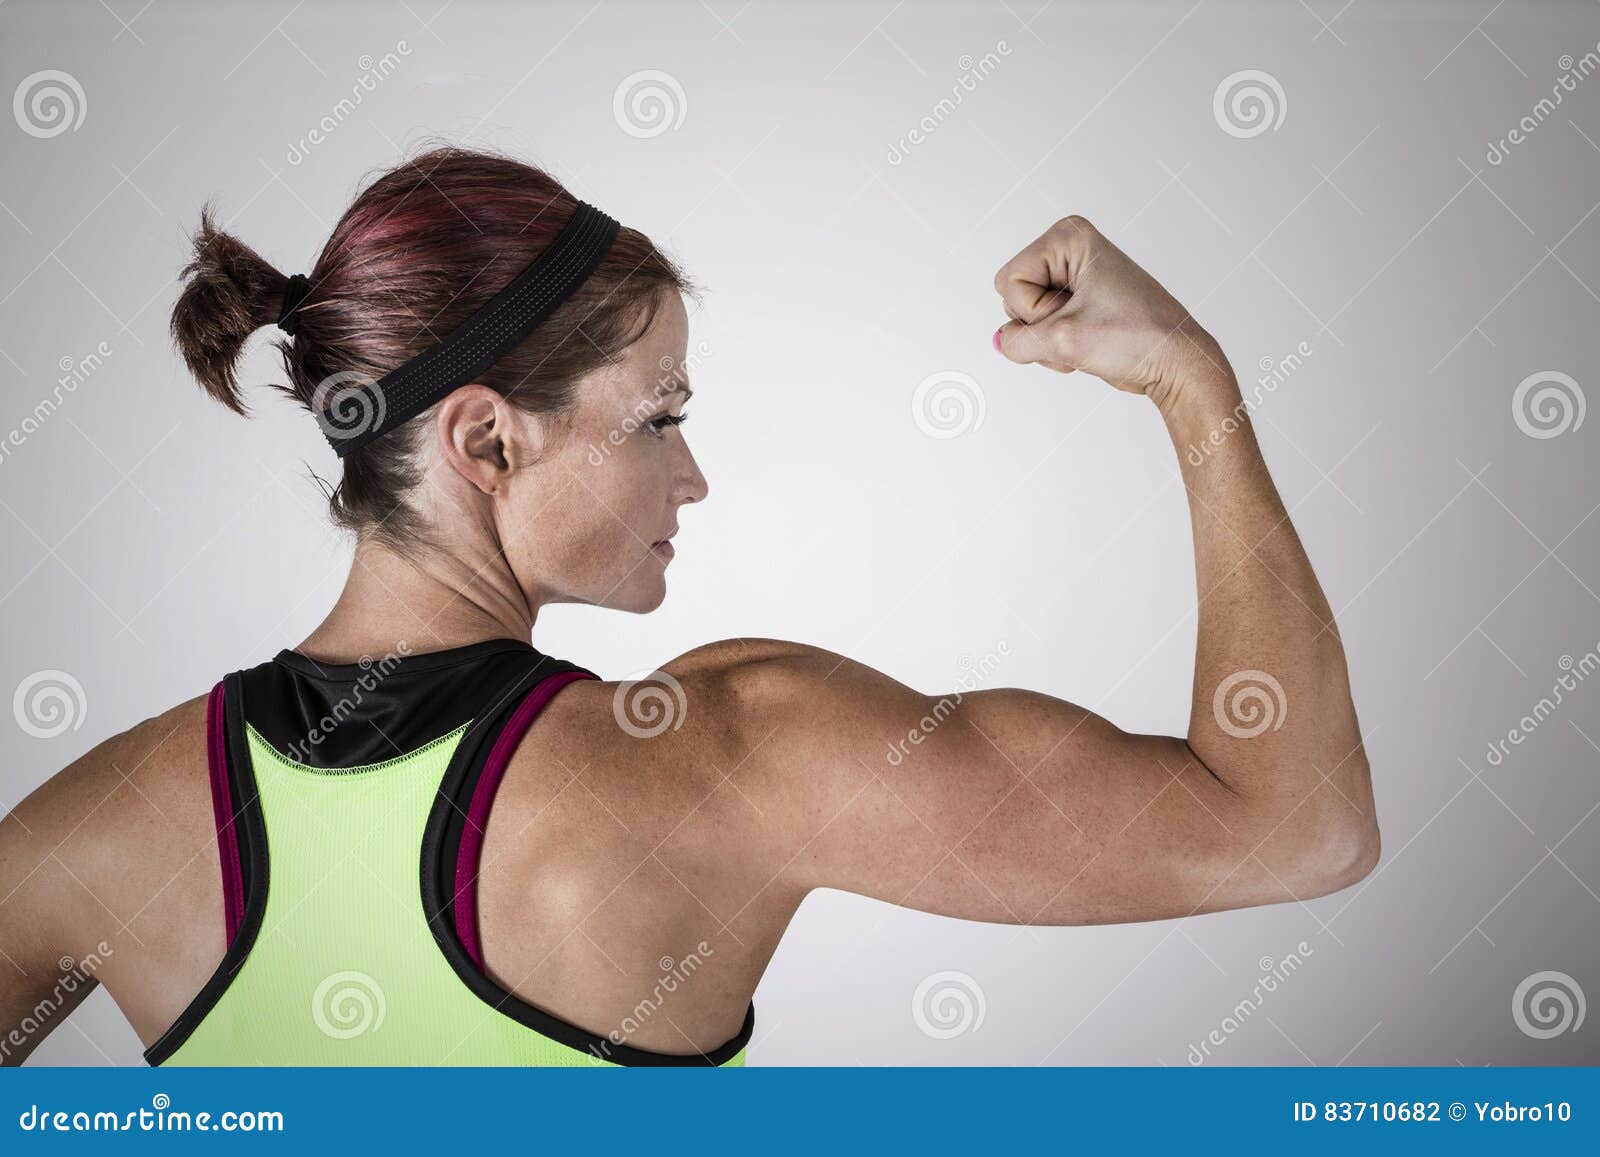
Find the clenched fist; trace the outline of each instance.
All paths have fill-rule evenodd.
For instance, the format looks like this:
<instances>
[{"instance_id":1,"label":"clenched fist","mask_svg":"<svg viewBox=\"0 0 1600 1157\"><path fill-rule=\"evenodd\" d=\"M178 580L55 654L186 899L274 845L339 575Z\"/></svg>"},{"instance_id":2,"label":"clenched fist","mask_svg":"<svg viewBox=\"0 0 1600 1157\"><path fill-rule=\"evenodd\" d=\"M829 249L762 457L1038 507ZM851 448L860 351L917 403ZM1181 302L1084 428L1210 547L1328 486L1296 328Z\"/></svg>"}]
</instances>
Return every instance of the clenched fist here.
<instances>
[{"instance_id":1,"label":"clenched fist","mask_svg":"<svg viewBox=\"0 0 1600 1157\"><path fill-rule=\"evenodd\" d=\"M1041 364L1060 372L1087 371L1121 390L1149 395L1165 413L1182 393L1200 384L1220 379L1231 381L1231 370L1218 344L1171 294L1083 217L1071 215L1059 221L998 271L994 285L1011 320L996 332L996 347L1013 362Z\"/></svg>"}]
</instances>

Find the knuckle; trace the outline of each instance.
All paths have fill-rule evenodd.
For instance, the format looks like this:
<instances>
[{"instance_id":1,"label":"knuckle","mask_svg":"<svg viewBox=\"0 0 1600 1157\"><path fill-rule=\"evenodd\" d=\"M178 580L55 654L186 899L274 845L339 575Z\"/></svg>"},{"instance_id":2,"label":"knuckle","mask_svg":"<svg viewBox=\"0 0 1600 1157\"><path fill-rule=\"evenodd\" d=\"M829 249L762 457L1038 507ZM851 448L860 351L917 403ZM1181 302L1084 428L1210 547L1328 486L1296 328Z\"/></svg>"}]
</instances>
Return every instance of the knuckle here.
<instances>
[{"instance_id":1,"label":"knuckle","mask_svg":"<svg viewBox=\"0 0 1600 1157\"><path fill-rule=\"evenodd\" d=\"M1048 336L1050 346L1055 354L1071 360L1072 355L1076 353L1079 344L1076 328L1062 319L1053 323L1049 328Z\"/></svg>"}]
</instances>

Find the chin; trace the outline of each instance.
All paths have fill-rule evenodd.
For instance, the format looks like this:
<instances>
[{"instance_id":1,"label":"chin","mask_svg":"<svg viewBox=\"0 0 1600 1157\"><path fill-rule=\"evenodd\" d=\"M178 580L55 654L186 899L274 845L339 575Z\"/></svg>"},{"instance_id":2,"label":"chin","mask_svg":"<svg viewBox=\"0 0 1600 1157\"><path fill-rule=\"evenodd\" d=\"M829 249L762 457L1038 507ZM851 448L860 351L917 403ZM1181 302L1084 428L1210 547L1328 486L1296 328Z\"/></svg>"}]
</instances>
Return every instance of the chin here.
<instances>
[{"instance_id":1,"label":"chin","mask_svg":"<svg viewBox=\"0 0 1600 1157\"><path fill-rule=\"evenodd\" d=\"M651 583L640 583L615 592L602 604L608 608L631 613L643 614L650 613L662 605L666 596L666 585L663 577L658 577Z\"/></svg>"}]
</instances>

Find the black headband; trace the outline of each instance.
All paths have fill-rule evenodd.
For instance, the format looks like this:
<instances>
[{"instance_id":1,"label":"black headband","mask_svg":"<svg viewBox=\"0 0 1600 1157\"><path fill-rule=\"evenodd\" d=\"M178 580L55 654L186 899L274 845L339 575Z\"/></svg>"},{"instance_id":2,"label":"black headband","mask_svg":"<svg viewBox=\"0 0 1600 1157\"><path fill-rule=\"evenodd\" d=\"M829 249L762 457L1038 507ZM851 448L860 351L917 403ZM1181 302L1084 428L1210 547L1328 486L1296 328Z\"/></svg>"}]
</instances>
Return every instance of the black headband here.
<instances>
[{"instance_id":1,"label":"black headband","mask_svg":"<svg viewBox=\"0 0 1600 1157\"><path fill-rule=\"evenodd\" d=\"M579 201L575 212L551 244L493 298L439 342L372 383L352 373L335 374L320 386L312 400L325 436L341 458L408 421L460 386L471 382L514 348L580 286L604 258L619 231L619 223L594 206Z\"/></svg>"}]
</instances>

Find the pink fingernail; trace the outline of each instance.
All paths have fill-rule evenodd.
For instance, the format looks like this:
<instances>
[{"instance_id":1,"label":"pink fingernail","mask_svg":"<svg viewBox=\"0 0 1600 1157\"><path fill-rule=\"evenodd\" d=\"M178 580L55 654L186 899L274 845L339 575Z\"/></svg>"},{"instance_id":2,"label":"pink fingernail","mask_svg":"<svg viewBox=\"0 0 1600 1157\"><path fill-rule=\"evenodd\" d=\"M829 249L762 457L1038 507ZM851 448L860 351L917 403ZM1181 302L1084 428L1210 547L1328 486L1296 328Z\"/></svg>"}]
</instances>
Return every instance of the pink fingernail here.
<instances>
[{"instance_id":1,"label":"pink fingernail","mask_svg":"<svg viewBox=\"0 0 1600 1157\"><path fill-rule=\"evenodd\" d=\"M993 335L992 341L993 347L996 352L1002 352L1001 339L1001 329L997 328Z\"/></svg>"}]
</instances>

